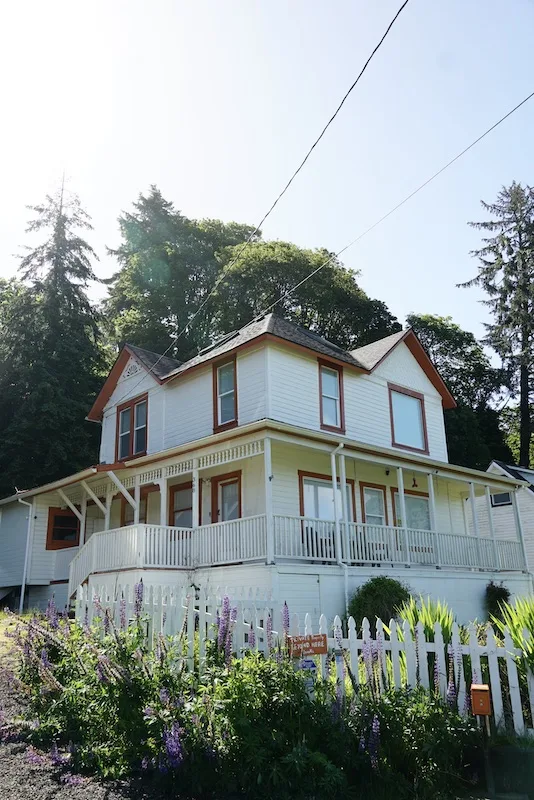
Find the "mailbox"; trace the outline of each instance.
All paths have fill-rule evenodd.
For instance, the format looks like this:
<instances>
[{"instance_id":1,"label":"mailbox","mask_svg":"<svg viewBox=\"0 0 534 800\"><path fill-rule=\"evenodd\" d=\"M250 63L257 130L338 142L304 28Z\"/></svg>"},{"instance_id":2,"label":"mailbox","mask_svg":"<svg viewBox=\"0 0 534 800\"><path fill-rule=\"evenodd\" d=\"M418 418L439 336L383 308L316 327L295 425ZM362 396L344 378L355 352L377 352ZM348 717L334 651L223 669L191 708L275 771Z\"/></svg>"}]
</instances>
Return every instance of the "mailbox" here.
<instances>
[{"instance_id":1,"label":"mailbox","mask_svg":"<svg viewBox=\"0 0 534 800\"><path fill-rule=\"evenodd\" d=\"M488 685L484 684L483 685L471 684L471 706L473 714L479 716L491 716L490 690Z\"/></svg>"}]
</instances>

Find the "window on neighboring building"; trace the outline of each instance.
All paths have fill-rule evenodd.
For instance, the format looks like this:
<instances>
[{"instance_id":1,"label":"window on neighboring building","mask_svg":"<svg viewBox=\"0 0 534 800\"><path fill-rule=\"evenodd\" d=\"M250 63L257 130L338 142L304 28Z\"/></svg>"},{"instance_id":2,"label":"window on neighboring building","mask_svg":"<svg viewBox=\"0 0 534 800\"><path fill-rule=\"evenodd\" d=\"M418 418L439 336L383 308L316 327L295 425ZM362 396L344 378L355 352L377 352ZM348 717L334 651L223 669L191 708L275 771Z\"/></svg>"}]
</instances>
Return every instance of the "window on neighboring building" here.
<instances>
[{"instance_id":1,"label":"window on neighboring building","mask_svg":"<svg viewBox=\"0 0 534 800\"><path fill-rule=\"evenodd\" d=\"M429 531L431 527L430 520L430 516L429 501L429 497L405 493L404 497L405 501L406 515L406 527L413 530L424 530ZM394 499L394 506L396 525L400 525L402 521L401 518L398 492L394 491L393 495Z\"/></svg>"},{"instance_id":2,"label":"window on neighboring building","mask_svg":"<svg viewBox=\"0 0 534 800\"><path fill-rule=\"evenodd\" d=\"M334 521L335 517L334 506L334 495L332 481L327 478L312 477L301 474L301 509L304 517L315 519ZM347 484L346 506L350 520L354 520L351 485ZM337 502L338 518L342 518L342 500L341 489L338 484L337 491Z\"/></svg>"},{"instance_id":3,"label":"window on neighboring building","mask_svg":"<svg viewBox=\"0 0 534 800\"><path fill-rule=\"evenodd\" d=\"M117 445L116 460L123 460L147 453L147 407L148 401L147 396L140 397L119 406L117 410Z\"/></svg>"},{"instance_id":4,"label":"window on neighboring building","mask_svg":"<svg viewBox=\"0 0 534 800\"><path fill-rule=\"evenodd\" d=\"M321 422L321 427L326 429L343 430L344 426L343 391L343 379L342 368L319 361L320 410Z\"/></svg>"},{"instance_id":5,"label":"window on neighboring building","mask_svg":"<svg viewBox=\"0 0 534 800\"><path fill-rule=\"evenodd\" d=\"M392 437L392 446L424 452L428 452L428 448L424 402L424 395L401 387L389 385L389 394Z\"/></svg>"},{"instance_id":6,"label":"window on neighboring building","mask_svg":"<svg viewBox=\"0 0 534 800\"><path fill-rule=\"evenodd\" d=\"M234 357L227 362L219 365L215 365L213 369L214 395L214 428L218 429L232 426L237 424L237 397L236 374L236 362Z\"/></svg>"},{"instance_id":7,"label":"window on neighboring building","mask_svg":"<svg viewBox=\"0 0 534 800\"><path fill-rule=\"evenodd\" d=\"M496 507L502 506L511 505L512 501L510 492L505 492L501 493L498 493L491 495L491 506Z\"/></svg>"},{"instance_id":8,"label":"window on neighboring building","mask_svg":"<svg viewBox=\"0 0 534 800\"><path fill-rule=\"evenodd\" d=\"M80 524L78 518L72 511L64 509L49 507L46 547L49 550L75 547L79 545Z\"/></svg>"}]
</instances>

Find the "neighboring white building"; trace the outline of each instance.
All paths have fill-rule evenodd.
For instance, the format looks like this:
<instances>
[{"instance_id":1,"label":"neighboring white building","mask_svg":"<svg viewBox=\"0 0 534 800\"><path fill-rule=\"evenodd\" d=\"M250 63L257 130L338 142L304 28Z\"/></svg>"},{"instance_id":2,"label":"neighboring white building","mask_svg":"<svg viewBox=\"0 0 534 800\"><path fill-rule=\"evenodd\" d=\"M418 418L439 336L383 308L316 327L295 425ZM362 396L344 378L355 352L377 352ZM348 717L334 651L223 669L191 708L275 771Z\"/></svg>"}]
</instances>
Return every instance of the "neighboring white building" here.
<instances>
[{"instance_id":1,"label":"neighboring white building","mask_svg":"<svg viewBox=\"0 0 534 800\"><path fill-rule=\"evenodd\" d=\"M0 543L13 562L6 586L27 585L26 596L29 605L45 602L52 594L63 604L83 581L92 585L130 583L143 576L145 583L248 587L270 590L297 612L344 613L347 596L372 575L385 574L402 579L414 590L447 599L462 620L481 616L485 585L491 579L504 581L515 595L530 591L519 527L512 536L482 537L471 532L466 499L513 492L524 483L516 477L472 470L448 463L443 411L455 402L411 329L404 331L350 353L272 314L220 340L184 364L129 345L122 350L87 418L103 425L99 464L80 473L1 501Z\"/></svg>"}]
</instances>

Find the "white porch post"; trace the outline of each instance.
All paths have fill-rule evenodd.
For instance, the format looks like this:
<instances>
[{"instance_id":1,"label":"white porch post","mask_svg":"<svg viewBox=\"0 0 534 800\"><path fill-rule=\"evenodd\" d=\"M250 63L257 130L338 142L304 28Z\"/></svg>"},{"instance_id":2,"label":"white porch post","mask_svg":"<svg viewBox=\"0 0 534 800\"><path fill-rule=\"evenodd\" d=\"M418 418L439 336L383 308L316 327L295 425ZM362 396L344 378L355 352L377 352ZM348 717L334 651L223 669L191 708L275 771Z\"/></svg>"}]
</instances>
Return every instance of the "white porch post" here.
<instances>
[{"instance_id":1,"label":"white porch post","mask_svg":"<svg viewBox=\"0 0 534 800\"><path fill-rule=\"evenodd\" d=\"M517 533L520 541L524 563L524 571L528 572L528 563L521 517L517 501L517 489L511 492L511 497Z\"/></svg>"},{"instance_id":2,"label":"white porch post","mask_svg":"<svg viewBox=\"0 0 534 800\"><path fill-rule=\"evenodd\" d=\"M266 564L275 564L274 520L273 509L273 504L272 481L273 477L272 472L272 462L271 439L267 436L264 440L264 469L265 491L266 527Z\"/></svg>"},{"instance_id":3,"label":"white porch post","mask_svg":"<svg viewBox=\"0 0 534 800\"><path fill-rule=\"evenodd\" d=\"M193 459L192 480L192 528L194 529L200 526L199 491L199 472L198 465L199 461L197 457Z\"/></svg>"},{"instance_id":4,"label":"white porch post","mask_svg":"<svg viewBox=\"0 0 534 800\"><path fill-rule=\"evenodd\" d=\"M168 480L166 476L163 476L158 483L159 483L160 493L160 525L165 526L169 524L167 515L168 499Z\"/></svg>"},{"instance_id":5,"label":"white porch post","mask_svg":"<svg viewBox=\"0 0 534 800\"><path fill-rule=\"evenodd\" d=\"M473 527L476 538L477 562L478 569L481 565L480 546L480 532L478 520L478 516L476 506L476 497L474 483L470 481L469 486L472 515Z\"/></svg>"},{"instance_id":6,"label":"white porch post","mask_svg":"<svg viewBox=\"0 0 534 800\"><path fill-rule=\"evenodd\" d=\"M136 475L135 478L134 497L135 501L133 522L135 525L139 524L140 518L140 506L141 504L140 499L141 491L140 480L139 475Z\"/></svg>"},{"instance_id":7,"label":"white porch post","mask_svg":"<svg viewBox=\"0 0 534 800\"><path fill-rule=\"evenodd\" d=\"M403 530L406 554L406 563L409 564L410 562L409 539L408 535L407 520L404 487L404 483L402 467L396 467L397 475L397 483L399 502L399 507L401 518L401 526Z\"/></svg>"},{"instance_id":8,"label":"white porch post","mask_svg":"<svg viewBox=\"0 0 534 800\"><path fill-rule=\"evenodd\" d=\"M341 542L339 514L337 492L337 476L336 457L337 449L331 453L331 470L333 490L334 510L334 531L335 541L336 559L339 564L342 564Z\"/></svg>"},{"instance_id":9,"label":"white porch post","mask_svg":"<svg viewBox=\"0 0 534 800\"><path fill-rule=\"evenodd\" d=\"M429 518L431 531L435 534L436 552L436 558L437 566L441 566L441 561L440 542L437 534L436 517L436 509L434 485L432 473L427 473L427 480L429 500Z\"/></svg>"},{"instance_id":10,"label":"white porch post","mask_svg":"<svg viewBox=\"0 0 534 800\"><path fill-rule=\"evenodd\" d=\"M85 542L86 527L87 509L87 495L85 490L82 486L81 490L82 494L81 507L80 534L79 539L79 546L82 547Z\"/></svg>"},{"instance_id":11,"label":"white porch post","mask_svg":"<svg viewBox=\"0 0 534 800\"><path fill-rule=\"evenodd\" d=\"M489 529L492 541L494 565L494 569L499 569L498 557L496 541L495 536L495 529L493 515L492 510L490 489L488 485L485 485L485 491L486 503L488 519Z\"/></svg>"},{"instance_id":12,"label":"white porch post","mask_svg":"<svg viewBox=\"0 0 534 800\"><path fill-rule=\"evenodd\" d=\"M111 486L107 489L106 496L105 512L104 525L104 530L109 530L110 528L111 508L113 500L113 490Z\"/></svg>"},{"instance_id":13,"label":"white porch post","mask_svg":"<svg viewBox=\"0 0 534 800\"><path fill-rule=\"evenodd\" d=\"M340 465L340 479L341 501L341 515L343 531L344 534L343 539L345 560L348 560L349 556L348 538L349 534L349 527L348 523L350 518L349 510L347 506L347 492L346 469L346 461L345 456L342 452L339 457Z\"/></svg>"}]
</instances>

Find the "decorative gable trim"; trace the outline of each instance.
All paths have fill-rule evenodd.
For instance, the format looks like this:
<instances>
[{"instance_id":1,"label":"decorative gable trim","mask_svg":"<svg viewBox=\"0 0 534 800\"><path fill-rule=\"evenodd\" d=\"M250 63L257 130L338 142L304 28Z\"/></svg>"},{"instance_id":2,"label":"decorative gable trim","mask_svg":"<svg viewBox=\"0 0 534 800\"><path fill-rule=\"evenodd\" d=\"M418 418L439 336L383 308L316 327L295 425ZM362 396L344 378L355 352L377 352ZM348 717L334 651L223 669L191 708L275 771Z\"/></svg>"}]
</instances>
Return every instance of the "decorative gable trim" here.
<instances>
[{"instance_id":1,"label":"decorative gable trim","mask_svg":"<svg viewBox=\"0 0 534 800\"><path fill-rule=\"evenodd\" d=\"M120 379L127 368L129 369L130 361L138 367L137 372L145 371L158 383L162 385L163 381L145 367L126 344L119 354L103 386L86 418L88 421L101 422L104 409L112 395Z\"/></svg>"}]
</instances>

